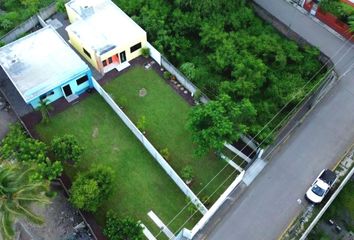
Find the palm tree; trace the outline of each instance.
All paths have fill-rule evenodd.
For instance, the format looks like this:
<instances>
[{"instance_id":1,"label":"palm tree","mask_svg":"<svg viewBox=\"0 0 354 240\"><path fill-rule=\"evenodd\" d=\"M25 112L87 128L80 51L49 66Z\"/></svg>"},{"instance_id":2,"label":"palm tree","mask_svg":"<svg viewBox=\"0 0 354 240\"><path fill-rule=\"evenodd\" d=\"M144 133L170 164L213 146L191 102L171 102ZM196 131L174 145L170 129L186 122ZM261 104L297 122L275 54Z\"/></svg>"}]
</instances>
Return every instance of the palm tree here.
<instances>
[{"instance_id":1,"label":"palm tree","mask_svg":"<svg viewBox=\"0 0 354 240\"><path fill-rule=\"evenodd\" d=\"M42 118L43 123L48 123L49 121L49 111L53 109L54 108L50 105L48 105L48 100L44 99L45 100L40 100L40 104L38 108L39 111L41 112Z\"/></svg>"},{"instance_id":2,"label":"palm tree","mask_svg":"<svg viewBox=\"0 0 354 240\"><path fill-rule=\"evenodd\" d=\"M42 182L34 182L30 181L29 176L32 172L33 169L24 170L17 165L4 164L0 166L0 231L3 239L5 240L14 238L15 233L13 227L15 220L21 218L25 218L30 221L37 224L41 224L45 221L39 216L38 216L28 209L29 204L34 203L50 204L49 198L44 195L48 190L48 183Z\"/></svg>"}]
</instances>

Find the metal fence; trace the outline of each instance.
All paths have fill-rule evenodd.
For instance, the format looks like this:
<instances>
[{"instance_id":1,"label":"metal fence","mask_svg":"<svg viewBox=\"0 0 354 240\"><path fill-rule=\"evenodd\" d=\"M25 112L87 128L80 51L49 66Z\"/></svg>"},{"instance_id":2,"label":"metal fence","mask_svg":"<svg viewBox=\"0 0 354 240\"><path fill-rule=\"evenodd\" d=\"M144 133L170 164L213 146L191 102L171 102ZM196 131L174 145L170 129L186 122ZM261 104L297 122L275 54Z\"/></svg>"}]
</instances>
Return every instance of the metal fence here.
<instances>
[{"instance_id":1,"label":"metal fence","mask_svg":"<svg viewBox=\"0 0 354 240\"><path fill-rule=\"evenodd\" d=\"M192 202L199 210L203 214L207 213L207 209L204 205L199 199L172 168L161 155L148 140L144 135L134 124L119 107L115 102L109 95L100 85L97 81L93 79L93 85L96 90L104 99L116 113L124 123L144 146L147 150L154 158L171 178L177 185L187 197L189 197Z\"/></svg>"}]
</instances>

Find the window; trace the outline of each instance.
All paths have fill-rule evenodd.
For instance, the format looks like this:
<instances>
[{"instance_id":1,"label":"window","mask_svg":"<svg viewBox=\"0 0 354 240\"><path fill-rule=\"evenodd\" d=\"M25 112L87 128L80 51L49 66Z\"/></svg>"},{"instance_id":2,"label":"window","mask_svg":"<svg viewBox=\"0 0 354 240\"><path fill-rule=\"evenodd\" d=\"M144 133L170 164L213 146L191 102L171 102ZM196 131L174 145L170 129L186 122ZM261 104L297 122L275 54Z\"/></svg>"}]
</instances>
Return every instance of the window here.
<instances>
[{"instance_id":1,"label":"window","mask_svg":"<svg viewBox=\"0 0 354 240\"><path fill-rule=\"evenodd\" d=\"M77 85L80 85L86 82L88 79L87 75L84 76L76 80Z\"/></svg>"},{"instance_id":2,"label":"window","mask_svg":"<svg viewBox=\"0 0 354 240\"><path fill-rule=\"evenodd\" d=\"M111 64L113 62L112 57L109 57L108 60L109 64Z\"/></svg>"},{"instance_id":3,"label":"window","mask_svg":"<svg viewBox=\"0 0 354 240\"><path fill-rule=\"evenodd\" d=\"M104 67L108 65L107 64L106 60L103 60L102 62Z\"/></svg>"},{"instance_id":4,"label":"window","mask_svg":"<svg viewBox=\"0 0 354 240\"><path fill-rule=\"evenodd\" d=\"M84 48L83 49L84 53L90 58L91 58L91 56L89 52Z\"/></svg>"},{"instance_id":5,"label":"window","mask_svg":"<svg viewBox=\"0 0 354 240\"><path fill-rule=\"evenodd\" d=\"M141 43L139 43L135 45L130 48L130 52L132 53L141 48Z\"/></svg>"},{"instance_id":6,"label":"window","mask_svg":"<svg viewBox=\"0 0 354 240\"><path fill-rule=\"evenodd\" d=\"M40 100L43 100L49 96L54 95L54 91L49 91L51 92L48 92L44 94L39 97Z\"/></svg>"}]
</instances>

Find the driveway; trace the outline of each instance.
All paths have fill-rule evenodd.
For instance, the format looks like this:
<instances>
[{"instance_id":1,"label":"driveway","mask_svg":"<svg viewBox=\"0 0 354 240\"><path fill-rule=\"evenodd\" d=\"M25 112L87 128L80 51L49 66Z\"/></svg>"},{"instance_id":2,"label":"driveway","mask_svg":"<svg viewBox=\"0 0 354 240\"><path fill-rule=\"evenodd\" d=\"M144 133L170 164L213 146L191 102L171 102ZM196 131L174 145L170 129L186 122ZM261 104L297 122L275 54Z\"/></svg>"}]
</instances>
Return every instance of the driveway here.
<instances>
[{"instance_id":1,"label":"driveway","mask_svg":"<svg viewBox=\"0 0 354 240\"><path fill-rule=\"evenodd\" d=\"M315 22L308 16L303 14L283 0L254 0L261 6L289 26L296 32L331 58L335 64L335 69L340 76L344 75L341 80L317 106L308 116L303 123L296 131L279 152L275 154L263 171L236 202L208 237L208 239L223 240L233 239L250 240L277 239L291 221L300 211L302 207L297 202L298 197L302 199L306 190L314 179L323 168L330 168L334 166L339 158L352 143L354 139L354 69L347 70L354 62L354 54L353 45L334 36L322 26Z\"/></svg>"}]
</instances>

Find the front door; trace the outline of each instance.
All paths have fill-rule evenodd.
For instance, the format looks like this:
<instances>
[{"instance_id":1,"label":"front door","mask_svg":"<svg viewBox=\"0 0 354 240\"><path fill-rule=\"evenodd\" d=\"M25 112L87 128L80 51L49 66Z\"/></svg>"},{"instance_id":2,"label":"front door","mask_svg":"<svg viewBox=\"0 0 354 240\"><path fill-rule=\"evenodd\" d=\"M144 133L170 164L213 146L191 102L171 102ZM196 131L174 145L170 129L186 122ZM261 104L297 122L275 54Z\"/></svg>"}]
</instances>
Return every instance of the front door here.
<instances>
[{"instance_id":1,"label":"front door","mask_svg":"<svg viewBox=\"0 0 354 240\"><path fill-rule=\"evenodd\" d=\"M67 97L71 95L72 95L72 91L70 85L68 84L69 85L65 85L63 88L63 92L64 90L65 97Z\"/></svg>"},{"instance_id":2,"label":"front door","mask_svg":"<svg viewBox=\"0 0 354 240\"><path fill-rule=\"evenodd\" d=\"M124 51L120 53L120 57L121 63L125 62L126 60L126 55L125 51Z\"/></svg>"}]
</instances>

